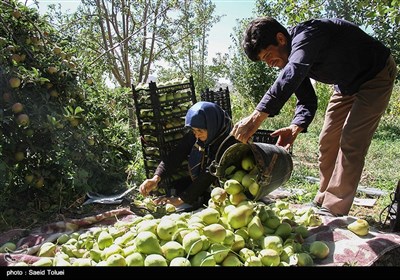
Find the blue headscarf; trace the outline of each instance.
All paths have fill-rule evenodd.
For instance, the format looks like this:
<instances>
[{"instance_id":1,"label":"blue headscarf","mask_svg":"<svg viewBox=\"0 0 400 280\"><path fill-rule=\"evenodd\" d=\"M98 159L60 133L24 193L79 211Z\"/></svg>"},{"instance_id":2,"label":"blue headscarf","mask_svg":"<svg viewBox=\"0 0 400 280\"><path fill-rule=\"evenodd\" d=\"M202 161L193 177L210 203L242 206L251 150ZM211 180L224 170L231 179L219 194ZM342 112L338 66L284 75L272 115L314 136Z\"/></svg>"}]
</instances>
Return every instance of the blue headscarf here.
<instances>
[{"instance_id":1,"label":"blue headscarf","mask_svg":"<svg viewBox=\"0 0 400 280\"><path fill-rule=\"evenodd\" d=\"M185 118L185 127L206 129L208 135L205 143L198 139L193 147L188 160L191 176L193 180L197 177L200 172L204 167L205 154L208 156L209 146L213 144L218 139L221 137L227 137L232 129L232 122L228 114L217 104L210 102L201 101L193 105L188 111Z\"/></svg>"}]
</instances>

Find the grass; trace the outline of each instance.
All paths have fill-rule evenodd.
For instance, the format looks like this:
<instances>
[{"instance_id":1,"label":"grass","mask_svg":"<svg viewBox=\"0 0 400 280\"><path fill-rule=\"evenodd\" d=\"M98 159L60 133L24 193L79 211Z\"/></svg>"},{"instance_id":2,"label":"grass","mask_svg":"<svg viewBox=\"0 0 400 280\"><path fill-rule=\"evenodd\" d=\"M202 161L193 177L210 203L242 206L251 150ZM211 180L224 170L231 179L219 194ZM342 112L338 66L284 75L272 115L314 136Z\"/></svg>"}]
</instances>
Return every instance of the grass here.
<instances>
[{"instance_id":1,"label":"grass","mask_svg":"<svg viewBox=\"0 0 400 280\"><path fill-rule=\"evenodd\" d=\"M381 122L374 136L366 158L365 164L359 185L377 188L387 193L385 195L378 198L374 207L370 208L353 205L350 214L367 217L378 222L380 214L385 207L390 204L391 200L390 195L395 189L400 178L400 173L398 169L400 165L400 121L398 116L400 115L400 85L396 85L387 111L382 118ZM305 177L308 176L319 178L319 174L317 162L318 158L318 143L319 133L323 123L325 109L331 94L329 86L317 84L317 93L319 100L319 108L316 116L307 133L303 133L298 136L293 147L293 161L294 165L291 177L283 187L290 191L294 194L288 199L293 203L304 203L311 202L315 195L318 189L318 184L307 181ZM262 128L267 129L275 129L286 126L290 123L295 102L292 97L282 110L281 114L273 118L264 121ZM235 106L237 104L245 104L237 95L233 94L233 114L234 122L250 113L256 105L243 107ZM365 194L358 193L356 197L366 198Z\"/></svg>"}]
</instances>

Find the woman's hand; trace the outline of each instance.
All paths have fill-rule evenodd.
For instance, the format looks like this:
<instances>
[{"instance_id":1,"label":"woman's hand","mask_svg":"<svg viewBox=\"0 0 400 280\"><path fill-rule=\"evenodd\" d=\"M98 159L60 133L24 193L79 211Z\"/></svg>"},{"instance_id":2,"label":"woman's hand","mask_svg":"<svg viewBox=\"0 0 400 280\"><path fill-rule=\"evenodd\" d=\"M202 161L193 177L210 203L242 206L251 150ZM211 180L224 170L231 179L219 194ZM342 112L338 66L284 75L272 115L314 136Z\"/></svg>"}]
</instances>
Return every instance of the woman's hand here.
<instances>
[{"instance_id":1,"label":"woman's hand","mask_svg":"<svg viewBox=\"0 0 400 280\"><path fill-rule=\"evenodd\" d=\"M150 193L152 191L157 189L158 183L161 179L158 175L155 175L154 177L150 179L146 179L139 187L139 189L140 193L144 196L148 196Z\"/></svg>"},{"instance_id":2,"label":"woman's hand","mask_svg":"<svg viewBox=\"0 0 400 280\"><path fill-rule=\"evenodd\" d=\"M159 197L154 200L154 203L158 205L163 205L168 203L174 205L176 207L182 205L184 202L181 198L177 197Z\"/></svg>"}]
</instances>

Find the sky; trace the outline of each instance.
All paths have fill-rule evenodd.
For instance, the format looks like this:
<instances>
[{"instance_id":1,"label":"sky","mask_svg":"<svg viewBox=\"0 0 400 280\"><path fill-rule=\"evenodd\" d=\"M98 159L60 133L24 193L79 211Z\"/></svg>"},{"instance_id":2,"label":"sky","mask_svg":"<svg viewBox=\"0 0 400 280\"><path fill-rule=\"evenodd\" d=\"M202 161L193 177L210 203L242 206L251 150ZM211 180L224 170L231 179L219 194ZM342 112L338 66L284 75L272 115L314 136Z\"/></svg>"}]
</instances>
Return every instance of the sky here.
<instances>
[{"instance_id":1,"label":"sky","mask_svg":"<svg viewBox=\"0 0 400 280\"><path fill-rule=\"evenodd\" d=\"M236 19L248 18L252 16L252 10L254 9L256 0L214 0L212 1L216 6L215 14L222 16L221 20L211 28L209 36L208 62L210 63L213 57L215 57L217 52L224 53L228 53L228 50L231 43L230 34L233 33L233 29L236 25ZM47 5L52 4L60 3L64 11L69 11L73 12L81 2L78 0L38 0L40 11L44 13L46 10ZM33 1L28 0L28 5Z\"/></svg>"}]
</instances>

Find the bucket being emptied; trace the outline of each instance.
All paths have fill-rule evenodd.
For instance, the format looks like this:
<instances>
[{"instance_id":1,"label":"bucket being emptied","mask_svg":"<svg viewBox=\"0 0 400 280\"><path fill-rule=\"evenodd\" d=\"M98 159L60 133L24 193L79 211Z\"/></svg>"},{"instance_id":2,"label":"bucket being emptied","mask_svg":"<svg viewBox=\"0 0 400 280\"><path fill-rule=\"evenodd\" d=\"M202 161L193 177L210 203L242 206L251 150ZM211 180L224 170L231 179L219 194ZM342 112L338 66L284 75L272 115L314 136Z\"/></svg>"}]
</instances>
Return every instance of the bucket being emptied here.
<instances>
[{"instance_id":1,"label":"bucket being emptied","mask_svg":"<svg viewBox=\"0 0 400 280\"><path fill-rule=\"evenodd\" d=\"M253 156L255 161L257 174L256 179L259 186L258 192L254 195L253 199L258 200L284 184L290 177L293 169L293 164L291 156L286 150L279 146L263 143L254 142L249 144L239 143L234 144L227 149L225 151L221 157L216 157L209 169L211 173L222 181L226 180L226 169L235 166L237 170L242 169L241 163L243 158Z\"/></svg>"}]
</instances>

